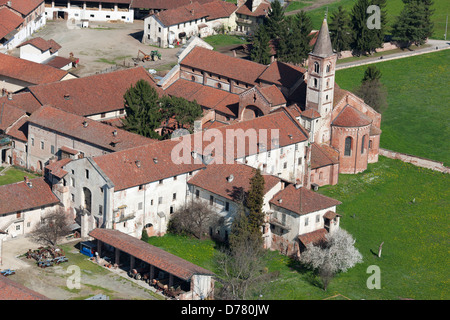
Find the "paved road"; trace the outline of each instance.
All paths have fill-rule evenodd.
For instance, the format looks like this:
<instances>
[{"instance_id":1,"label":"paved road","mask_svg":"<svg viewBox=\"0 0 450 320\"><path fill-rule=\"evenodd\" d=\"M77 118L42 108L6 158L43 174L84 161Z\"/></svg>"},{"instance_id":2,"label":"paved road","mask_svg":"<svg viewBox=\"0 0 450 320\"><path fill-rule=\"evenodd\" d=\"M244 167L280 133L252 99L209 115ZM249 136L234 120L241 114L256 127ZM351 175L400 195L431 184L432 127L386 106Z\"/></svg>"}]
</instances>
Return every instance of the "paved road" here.
<instances>
[{"instance_id":1,"label":"paved road","mask_svg":"<svg viewBox=\"0 0 450 320\"><path fill-rule=\"evenodd\" d=\"M357 66L364 65L381 62L408 57L416 55L424 54L432 52L450 49L450 41L438 40L429 40L428 43L432 46L419 49L412 51L407 51L399 53L391 54L384 56L381 60L380 57L367 58L362 60L345 63L341 63L336 66L336 70L348 68Z\"/></svg>"}]
</instances>

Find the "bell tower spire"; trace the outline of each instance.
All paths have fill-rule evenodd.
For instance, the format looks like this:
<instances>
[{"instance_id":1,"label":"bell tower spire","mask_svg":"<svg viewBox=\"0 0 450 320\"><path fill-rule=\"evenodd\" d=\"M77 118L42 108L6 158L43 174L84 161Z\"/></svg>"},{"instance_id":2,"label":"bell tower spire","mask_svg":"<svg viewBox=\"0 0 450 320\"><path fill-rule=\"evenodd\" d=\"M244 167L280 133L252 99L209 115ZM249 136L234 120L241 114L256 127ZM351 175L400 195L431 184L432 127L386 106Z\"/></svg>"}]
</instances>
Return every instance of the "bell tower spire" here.
<instances>
[{"instance_id":1,"label":"bell tower spire","mask_svg":"<svg viewBox=\"0 0 450 320\"><path fill-rule=\"evenodd\" d=\"M317 132L325 130L327 121L330 117L333 106L333 102L335 78L335 70L337 58L337 54L333 52L327 21L326 14L320 29L313 49L308 58L307 87L305 109L313 109L319 113L321 117L321 126L315 126L314 140L318 142L325 142L328 138L328 132Z\"/></svg>"}]
</instances>

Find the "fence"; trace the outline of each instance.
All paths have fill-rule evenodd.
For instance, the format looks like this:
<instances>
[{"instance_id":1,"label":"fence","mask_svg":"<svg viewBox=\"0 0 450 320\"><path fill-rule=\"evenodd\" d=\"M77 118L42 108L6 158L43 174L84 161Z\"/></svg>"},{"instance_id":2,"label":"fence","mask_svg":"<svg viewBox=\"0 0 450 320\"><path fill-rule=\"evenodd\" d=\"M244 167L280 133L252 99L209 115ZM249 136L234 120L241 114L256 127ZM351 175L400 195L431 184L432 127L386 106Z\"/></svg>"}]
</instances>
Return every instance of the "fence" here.
<instances>
[{"instance_id":1,"label":"fence","mask_svg":"<svg viewBox=\"0 0 450 320\"><path fill-rule=\"evenodd\" d=\"M404 162L410 163L416 166L433 170L445 173L450 173L450 168L445 166L440 162L428 159L407 154L397 152L381 148L379 150L379 154L386 157L393 159L398 159Z\"/></svg>"}]
</instances>

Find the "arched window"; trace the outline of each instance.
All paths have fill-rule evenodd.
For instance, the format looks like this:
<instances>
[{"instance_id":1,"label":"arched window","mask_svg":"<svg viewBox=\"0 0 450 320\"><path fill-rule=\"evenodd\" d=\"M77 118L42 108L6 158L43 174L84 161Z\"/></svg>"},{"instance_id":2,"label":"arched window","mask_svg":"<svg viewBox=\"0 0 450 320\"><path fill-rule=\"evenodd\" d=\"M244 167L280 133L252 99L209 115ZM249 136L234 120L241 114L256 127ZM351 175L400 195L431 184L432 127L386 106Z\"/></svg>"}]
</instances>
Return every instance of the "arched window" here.
<instances>
[{"instance_id":1,"label":"arched window","mask_svg":"<svg viewBox=\"0 0 450 320\"><path fill-rule=\"evenodd\" d=\"M316 62L314 64L314 72L319 73L320 68L319 70L319 64L320 63Z\"/></svg>"},{"instance_id":2,"label":"arched window","mask_svg":"<svg viewBox=\"0 0 450 320\"><path fill-rule=\"evenodd\" d=\"M315 77L314 79L314 87L317 88L318 86L318 81Z\"/></svg>"},{"instance_id":3,"label":"arched window","mask_svg":"<svg viewBox=\"0 0 450 320\"><path fill-rule=\"evenodd\" d=\"M349 156L351 155L352 139L351 137L346 137L345 142L345 147L344 154L345 156Z\"/></svg>"},{"instance_id":4,"label":"arched window","mask_svg":"<svg viewBox=\"0 0 450 320\"><path fill-rule=\"evenodd\" d=\"M329 73L331 69L331 64L328 64L326 68L326 72Z\"/></svg>"},{"instance_id":5,"label":"arched window","mask_svg":"<svg viewBox=\"0 0 450 320\"><path fill-rule=\"evenodd\" d=\"M366 136L365 134L362 138L361 150L361 154L365 153L364 152L366 137Z\"/></svg>"}]
</instances>

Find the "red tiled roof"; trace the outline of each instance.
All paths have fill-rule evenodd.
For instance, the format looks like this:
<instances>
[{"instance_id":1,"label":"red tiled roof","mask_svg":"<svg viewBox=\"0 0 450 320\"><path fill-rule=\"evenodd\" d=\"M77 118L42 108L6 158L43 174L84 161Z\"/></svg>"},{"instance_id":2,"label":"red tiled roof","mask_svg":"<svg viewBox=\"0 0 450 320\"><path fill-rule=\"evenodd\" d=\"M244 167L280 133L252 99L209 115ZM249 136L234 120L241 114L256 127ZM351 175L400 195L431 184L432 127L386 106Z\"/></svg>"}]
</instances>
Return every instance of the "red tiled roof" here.
<instances>
[{"instance_id":1,"label":"red tiled roof","mask_svg":"<svg viewBox=\"0 0 450 320\"><path fill-rule=\"evenodd\" d=\"M333 120L332 124L333 126L348 127L360 127L368 125L372 123L371 119L350 105L346 105L336 118Z\"/></svg>"},{"instance_id":2,"label":"red tiled roof","mask_svg":"<svg viewBox=\"0 0 450 320\"><path fill-rule=\"evenodd\" d=\"M141 240L116 230L98 228L91 231L88 235L116 248L171 274L181 279L188 281L195 275L209 275L213 277L214 273L208 270L194 264L155 246L149 244Z\"/></svg>"},{"instance_id":3,"label":"red tiled roof","mask_svg":"<svg viewBox=\"0 0 450 320\"><path fill-rule=\"evenodd\" d=\"M29 117L28 122L39 125L40 126L90 143L112 151L119 151L156 142L155 140L120 129L117 129L109 125L73 114L64 111L50 106L43 106Z\"/></svg>"},{"instance_id":4,"label":"red tiled roof","mask_svg":"<svg viewBox=\"0 0 450 320\"><path fill-rule=\"evenodd\" d=\"M248 0L246 3L238 8L237 13L250 16L255 16L257 17L262 16L266 16L268 13L270 9L270 3L264 2L264 1L257 7L255 11L252 12L251 9L252 4L252 0Z\"/></svg>"},{"instance_id":5,"label":"red tiled roof","mask_svg":"<svg viewBox=\"0 0 450 320\"><path fill-rule=\"evenodd\" d=\"M132 3L131 7L133 8L154 9L173 9L181 6L190 4L193 0L133 0ZM211 1L216 1L214 0L197 0L195 1L201 3L199 4L207 3Z\"/></svg>"},{"instance_id":6,"label":"red tiled roof","mask_svg":"<svg viewBox=\"0 0 450 320\"><path fill-rule=\"evenodd\" d=\"M174 164L179 159L172 159L172 151L179 142L174 140L164 140L153 144L95 157L93 159L106 175L115 184L115 191L117 191L163 179L186 173L200 169L204 167L203 163L198 164L193 161L189 163ZM135 163L139 160L140 166ZM157 159L156 164L154 159Z\"/></svg>"},{"instance_id":7,"label":"red tiled roof","mask_svg":"<svg viewBox=\"0 0 450 320\"><path fill-rule=\"evenodd\" d=\"M315 143L311 143L311 169L315 169L326 166L331 165L338 163L338 155L337 151L333 150L328 146L324 144L319 146Z\"/></svg>"},{"instance_id":8,"label":"red tiled roof","mask_svg":"<svg viewBox=\"0 0 450 320\"><path fill-rule=\"evenodd\" d=\"M25 111L16 107L10 105L5 102L0 102L0 131L4 131L8 128L21 117L26 115Z\"/></svg>"},{"instance_id":9,"label":"red tiled roof","mask_svg":"<svg viewBox=\"0 0 450 320\"><path fill-rule=\"evenodd\" d=\"M187 5L167 10L154 14L154 17L161 21L163 25L167 27L170 26L186 22L203 18L208 16L208 12L197 2L194 2Z\"/></svg>"},{"instance_id":10,"label":"red tiled roof","mask_svg":"<svg viewBox=\"0 0 450 320\"><path fill-rule=\"evenodd\" d=\"M60 69L72 63L72 61L71 59L58 56L55 56L49 61L45 63L48 66L54 67L55 68Z\"/></svg>"},{"instance_id":11,"label":"red tiled roof","mask_svg":"<svg viewBox=\"0 0 450 320\"><path fill-rule=\"evenodd\" d=\"M35 97L29 92L25 92L21 93L17 93L12 95L12 99L10 100L7 96L1 97L0 98L0 105L5 102L6 103L21 109L30 114L35 111L41 107L41 105Z\"/></svg>"},{"instance_id":12,"label":"red tiled roof","mask_svg":"<svg viewBox=\"0 0 450 320\"><path fill-rule=\"evenodd\" d=\"M23 211L59 203L59 199L54 195L49 185L45 182L44 178L36 178L30 180L32 187L28 186L24 181L12 184L0 186L0 214L13 213L19 211Z\"/></svg>"},{"instance_id":13,"label":"red tiled roof","mask_svg":"<svg viewBox=\"0 0 450 320\"><path fill-rule=\"evenodd\" d=\"M322 227L322 229L315 230L315 231L303 234L298 236L299 241L306 247L309 243L318 244L319 244L326 241L326 234L328 233L326 229Z\"/></svg>"},{"instance_id":14,"label":"red tiled roof","mask_svg":"<svg viewBox=\"0 0 450 320\"><path fill-rule=\"evenodd\" d=\"M8 8L4 7L0 8L0 39L4 38L7 35L11 32L15 30L24 22L23 18L18 15Z\"/></svg>"},{"instance_id":15,"label":"red tiled roof","mask_svg":"<svg viewBox=\"0 0 450 320\"><path fill-rule=\"evenodd\" d=\"M207 165L206 169L202 170L189 180L188 184L196 186L233 201L239 201L242 195L250 190L250 180L254 175L256 170L249 166L242 164L236 163L234 164L213 164ZM264 194L270 191L280 180L278 177L270 175L263 175L265 183L264 188ZM231 175L233 178L229 179Z\"/></svg>"},{"instance_id":16,"label":"red tiled roof","mask_svg":"<svg viewBox=\"0 0 450 320\"><path fill-rule=\"evenodd\" d=\"M70 158L66 158L51 163L44 168L47 169L48 169L52 175L53 175L59 178L63 178L68 172L63 169L63 167L67 164L73 160Z\"/></svg>"},{"instance_id":17,"label":"red tiled roof","mask_svg":"<svg viewBox=\"0 0 450 320\"><path fill-rule=\"evenodd\" d=\"M49 298L22 285L3 276L0 276L0 300L50 300Z\"/></svg>"},{"instance_id":18,"label":"red tiled roof","mask_svg":"<svg viewBox=\"0 0 450 320\"><path fill-rule=\"evenodd\" d=\"M45 65L26 60L0 53L0 75L19 80L32 84L41 84L59 81L66 76L68 72Z\"/></svg>"},{"instance_id":19,"label":"red tiled roof","mask_svg":"<svg viewBox=\"0 0 450 320\"><path fill-rule=\"evenodd\" d=\"M165 91L168 95L185 98L190 101L195 101L199 104L209 109L214 109L237 118L236 111L234 107L239 101L239 96L235 94L219 89L207 86L194 82L183 79L179 79L166 89Z\"/></svg>"},{"instance_id":20,"label":"red tiled roof","mask_svg":"<svg viewBox=\"0 0 450 320\"><path fill-rule=\"evenodd\" d=\"M203 4L202 6L204 9L208 14L207 20L213 20L228 17L234 12L237 10L237 5L234 3L232 3L220 0L215 0L217 1L213 1Z\"/></svg>"},{"instance_id":21,"label":"red tiled roof","mask_svg":"<svg viewBox=\"0 0 450 320\"><path fill-rule=\"evenodd\" d=\"M257 83L258 78L266 68L266 66L255 62L226 55L215 51L196 46L190 51L180 63L180 65L202 70L218 75L239 81L245 83L253 85Z\"/></svg>"},{"instance_id":22,"label":"red tiled roof","mask_svg":"<svg viewBox=\"0 0 450 320\"><path fill-rule=\"evenodd\" d=\"M274 61L269 65L259 77L259 79L265 81L282 86L287 88L291 88L296 82L302 78L307 70L302 67L278 61Z\"/></svg>"},{"instance_id":23,"label":"red tiled roof","mask_svg":"<svg viewBox=\"0 0 450 320\"><path fill-rule=\"evenodd\" d=\"M124 101L123 97L126 92L131 86L135 86L138 80L145 80L156 89L159 94L163 94L162 89L156 86L155 82L151 75L142 67L137 67L108 73L95 75L42 85L29 87L29 89L38 101L43 105L50 105L81 116L87 116L106 112L119 110L124 108ZM47 67L52 69L56 68Z\"/></svg>"},{"instance_id":24,"label":"red tiled roof","mask_svg":"<svg viewBox=\"0 0 450 320\"><path fill-rule=\"evenodd\" d=\"M277 206L298 214L302 215L306 214L320 210L330 208L337 205L341 204L341 202L337 200L331 198L315 192L309 189L302 187L297 189L294 185L289 185L284 189L278 192L270 201L270 203ZM280 199L282 200L280 203Z\"/></svg>"},{"instance_id":25,"label":"red tiled roof","mask_svg":"<svg viewBox=\"0 0 450 320\"><path fill-rule=\"evenodd\" d=\"M6 134L16 139L25 142L29 141L28 140L28 117L23 117L13 125L6 131Z\"/></svg>"},{"instance_id":26,"label":"red tiled roof","mask_svg":"<svg viewBox=\"0 0 450 320\"><path fill-rule=\"evenodd\" d=\"M26 16L34 10L44 2L44 0L11 0L11 8L19 12L25 16ZM9 0L0 0L0 7L1 5L5 5L7 4Z\"/></svg>"},{"instance_id":27,"label":"red tiled roof","mask_svg":"<svg viewBox=\"0 0 450 320\"><path fill-rule=\"evenodd\" d=\"M286 100L284 96L277 86L273 85L269 85L271 86L258 87L258 89L263 95L272 105L272 106L276 106L284 104L286 104Z\"/></svg>"},{"instance_id":28,"label":"red tiled roof","mask_svg":"<svg viewBox=\"0 0 450 320\"><path fill-rule=\"evenodd\" d=\"M311 109L306 110L301 113L301 116L308 119L316 119L321 117L319 113L314 109L311 108Z\"/></svg>"},{"instance_id":29,"label":"red tiled roof","mask_svg":"<svg viewBox=\"0 0 450 320\"><path fill-rule=\"evenodd\" d=\"M24 42L17 47L19 48L28 44L35 47L43 52L50 50L51 53L55 53L62 47L52 39L48 40L44 40L44 39L40 37L35 37L37 38L34 38Z\"/></svg>"}]
</instances>

